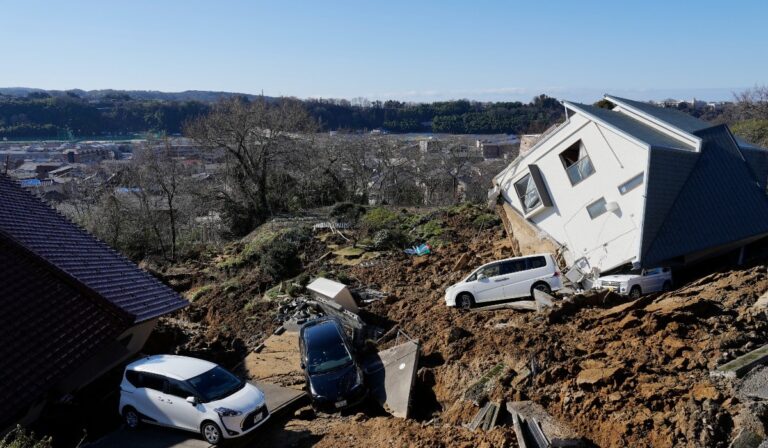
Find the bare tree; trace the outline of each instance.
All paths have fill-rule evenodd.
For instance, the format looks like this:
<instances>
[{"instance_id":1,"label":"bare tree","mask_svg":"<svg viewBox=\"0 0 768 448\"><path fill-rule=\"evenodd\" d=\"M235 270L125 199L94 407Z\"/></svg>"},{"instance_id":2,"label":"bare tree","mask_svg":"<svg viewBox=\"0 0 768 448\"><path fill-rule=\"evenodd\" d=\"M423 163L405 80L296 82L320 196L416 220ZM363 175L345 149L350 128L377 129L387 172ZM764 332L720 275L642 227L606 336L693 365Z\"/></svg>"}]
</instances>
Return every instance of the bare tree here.
<instances>
[{"instance_id":1,"label":"bare tree","mask_svg":"<svg viewBox=\"0 0 768 448\"><path fill-rule=\"evenodd\" d=\"M736 103L732 111L733 117L730 119L737 121L751 119L768 119L768 86L756 86L741 93L735 94Z\"/></svg>"},{"instance_id":2,"label":"bare tree","mask_svg":"<svg viewBox=\"0 0 768 448\"><path fill-rule=\"evenodd\" d=\"M302 134L306 135L314 131L314 123L304 108L298 101L287 99L272 102L263 97L251 102L236 98L216 104L211 113L188 124L184 132L194 139L205 151L223 151L226 155L231 189L226 189L221 192L229 204L239 204L253 225L263 222L273 211L270 201L269 180L277 163L300 142L297 137Z\"/></svg>"},{"instance_id":3,"label":"bare tree","mask_svg":"<svg viewBox=\"0 0 768 448\"><path fill-rule=\"evenodd\" d=\"M184 169L180 162L174 157L173 148L168 137L164 137L162 142L148 141L135 152L131 167L136 188L132 190L137 197L157 238L164 256L174 262L177 257L178 236L179 228L179 208L177 202L184 176ZM163 214L167 214L168 221L166 227L170 236L167 250L164 241L160 218Z\"/></svg>"}]
</instances>

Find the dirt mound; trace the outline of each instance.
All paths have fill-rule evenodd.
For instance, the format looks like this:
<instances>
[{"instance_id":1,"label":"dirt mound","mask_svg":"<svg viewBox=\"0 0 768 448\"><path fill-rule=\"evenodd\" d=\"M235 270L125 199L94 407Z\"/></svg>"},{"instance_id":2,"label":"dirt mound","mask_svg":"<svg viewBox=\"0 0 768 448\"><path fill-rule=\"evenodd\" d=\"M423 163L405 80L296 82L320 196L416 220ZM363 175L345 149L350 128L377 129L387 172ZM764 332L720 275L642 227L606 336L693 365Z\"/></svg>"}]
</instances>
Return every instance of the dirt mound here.
<instances>
[{"instance_id":1,"label":"dirt mound","mask_svg":"<svg viewBox=\"0 0 768 448\"><path fill-rule=\"evenodd\" d=\"M339 424L333 425L316 446L320 448L346 446L407 447L449 447L482 448L517 446L513 434L500 428L487 432L475 432L449 425L440 425L422 424L418 422L384 417L377 417L361 421L352 421L345 424Z\"/></svg>"},{"instance_id":2,"label":"dirt mound","mask_svg":"<svg viewBox=\"0 0 768 448\"><path fill-rule=\"evenodd\" d=\"M618 296L585 300L578 306L562 306L542 315L505 310L463 313L443 305L443 289L463 276L474 266L504 255L507 248L498 232L492 235L477 236L464 245L448 247L420 260L394 255L377 266L354 268L353 275L362 283L376 285L393 296L389 300L375 304L368 310L400 324L403 330L422 341L424 358L438 361L422 367L421 375L434 379L432 390L440 408L433 416L455 425L466 423L477 409L462 402L463 394L482 374L501 362L508 369L488 396L512 400L530 399L545 406L550 413L569 423L598 446L726 446L734 426L734 417L741 410L727 384L712 384L708 370L764 342L768 328L763 315L752 311L752 305L768 287L765 267L712 274L678 290L655 298L649 296L632 303L617 304ZM454 271L454 266L460 258L468 259L465 271Z\"/></svg>"},{"instance_id":3,"label":"dirt mound","mask_svg":"<svg viewBox=\"0 0 768 448\"><path fill-rule=\"evenodd\" d=\"M672 447L727 446L744 420L746 404L736 399L730 382L709 379L709 370L765 342L768 331L764 308L754 304L768 286L765 266L711 274L665 295L647 296L633 302L612 294L582 296L542 313L507 310L461 312L444 306L444 289L469 273L475 266L515 254L500 225L478 226L478 212L436 211L422 218L408 216L405 223L433 245L433 254L415 258L398 251L380 252L374 259L353 266L335 264L322 238L314 238L301 255L306 276L331 275L351 285L382 290L388 296L367 306L362 315L386 330L396 326L422 342L422 353L415 387L412 414L417 421L404 421L388 417L344 417L303 424L292 419L288 427L307 432L319 446L515 446L512 427L498 427L488 433L461 428L478 412L476 402L532 400L600 447L639 446ZM176 272L171 276L193 301L185 317L199 326L200 348L219 340L225 348L252 347L273 331L278 301L270 297L263 274L235 249L229 255L196 264L191 275ZM231 266L232 257L238 257L237 271L223 271L215 266ZM478 385L485 374L489 380ZM288 289L298 281L289 280Z\"/></svg>"}]
</instances>

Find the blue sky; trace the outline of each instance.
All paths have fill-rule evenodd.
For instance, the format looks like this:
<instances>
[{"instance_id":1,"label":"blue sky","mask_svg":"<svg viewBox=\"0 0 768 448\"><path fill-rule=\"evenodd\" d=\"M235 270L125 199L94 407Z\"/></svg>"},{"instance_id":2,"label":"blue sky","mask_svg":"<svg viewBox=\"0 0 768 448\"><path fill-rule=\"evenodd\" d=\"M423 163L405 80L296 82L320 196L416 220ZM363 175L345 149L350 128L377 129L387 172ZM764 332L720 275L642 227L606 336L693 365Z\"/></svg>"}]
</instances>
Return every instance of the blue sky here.
<instances>
[{"instance_id":1,"label":"blue sky","mask_svg":"<svg viewBox=\"0 0 768 448\"><path fill-rule=\"evenodd\" d=\"M768 27L764 26L768 3L764 1L506 1L398 1L298 1L176 0L84 1L0 0L0 85L64 89L220 90L303 97L393 99L424 101L455 98L487 100L528 100L540 91L561 98L589 102L605 92L642 99L695 96L710 99L730 99L731 92L768 82Z\"/></svg>"}]
</instances>

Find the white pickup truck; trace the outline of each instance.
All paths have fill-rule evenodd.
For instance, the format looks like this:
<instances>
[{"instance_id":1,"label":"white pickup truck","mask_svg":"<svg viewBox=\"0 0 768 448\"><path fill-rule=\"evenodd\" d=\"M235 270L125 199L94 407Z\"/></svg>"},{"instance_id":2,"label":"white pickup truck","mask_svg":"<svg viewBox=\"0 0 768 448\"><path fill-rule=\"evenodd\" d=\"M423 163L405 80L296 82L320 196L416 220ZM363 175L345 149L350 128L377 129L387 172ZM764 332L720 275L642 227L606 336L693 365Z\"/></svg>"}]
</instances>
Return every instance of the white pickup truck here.
<instances>
[{"instance_id":1,"label":"white pickup truck","mask_svg":"<svg viewBox=\"0 0 768 448\"><path fill-rule=\"evenodd\" d=\"M672 288L672 276L670 268L664 268L644 269L638 273L634 273L611 275L600 277L596 283L595 287L599 289L608 289L623 295L627 295L634 299L639 298L641 295L654 292L667 291Z\"/></svg>"}]
</instances>

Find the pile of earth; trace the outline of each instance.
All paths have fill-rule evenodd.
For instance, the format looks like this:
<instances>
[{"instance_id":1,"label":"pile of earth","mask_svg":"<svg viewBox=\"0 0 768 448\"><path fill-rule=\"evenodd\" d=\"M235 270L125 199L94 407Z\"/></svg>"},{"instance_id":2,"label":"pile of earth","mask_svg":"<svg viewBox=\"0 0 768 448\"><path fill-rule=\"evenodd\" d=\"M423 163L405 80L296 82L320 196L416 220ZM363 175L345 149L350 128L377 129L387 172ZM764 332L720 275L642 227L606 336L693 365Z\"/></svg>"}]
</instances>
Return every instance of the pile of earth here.
<instances>
[{"instance_id":1,"label":"pile of earth","mask_svg":"<svg viewBox=\"0 0 768 448\"><path fill-rule=\"evenodd\" d=\"M258 266L243 257L248 242L228 246L224 254L205 255L196 261L157 270L193 302L180 318L186 325L165 321L160 332L183 353L230 352L234 361L273 332L281 295L298 293L309 278L321 275L340 280L352 286L379 289L389 297L366 306L364 314L387 329L396 325L422 343L422 353L414 393L412 422L384 416L308 420L292 419L285 425L312 436L294 446L382 445L404 446L516 446L513 428L507 425L486 433L463 428L479 410L475 402L532 400L598 446L725 446L745 424L760 436L766 434L748 403L738 397L729 381L709 379L710 369L762 344L768 334L765 312L754 304L768 286L765 266L714 273L663 295L647 296L631 303L613 294L583 296L547 311L527 313L509 310L463 312L444 306L444 290L482 263L517 254L499 223L478 226L478 212L434 211L422 217L408 216L407 222L431 232L432 254L420 257L407 256L402 250L382 251L364 264L339 264L330 256L330 245L343 243L345 236L316 233L301 249L302 273L279 283L270 282ZM503 366L479 398L465 399L466 392L483 374Z\"/></svg>"},{"instance_id":2,"label":"pile of earth","mask_svg":"<svg viewBox=\"0 0 768 448\"><path fill-rule=\"evenodd\" d=\"M718 365L763 344L768 334L765 312L754 304L768 288L765 266L712 274L665 295L644 297L628 304L617 295L596 295L540 313L522 313L510 310L463 312L445 307L442 291L473 267L505 255L509 248L500 231L478 236L463 244L447 247L424 258L393 257L375 266L354 268L352 274L361 284L374 285L392 296L386 301L374 304L369 311L399 324L404 331L421 341L426 362L419 371L420 387L430 387L438 406L426 402L430 418L455 425L469 422L478 408L463 399L465 393L485 372L502 363L504 371L487 393L488 400L533 400L599 446L727 446L739 428L739 415L745 408L726 381L713 382L708 373ZM757 433L765 434L765 428L756 428Z\"/></svg>"}]
</instances>

